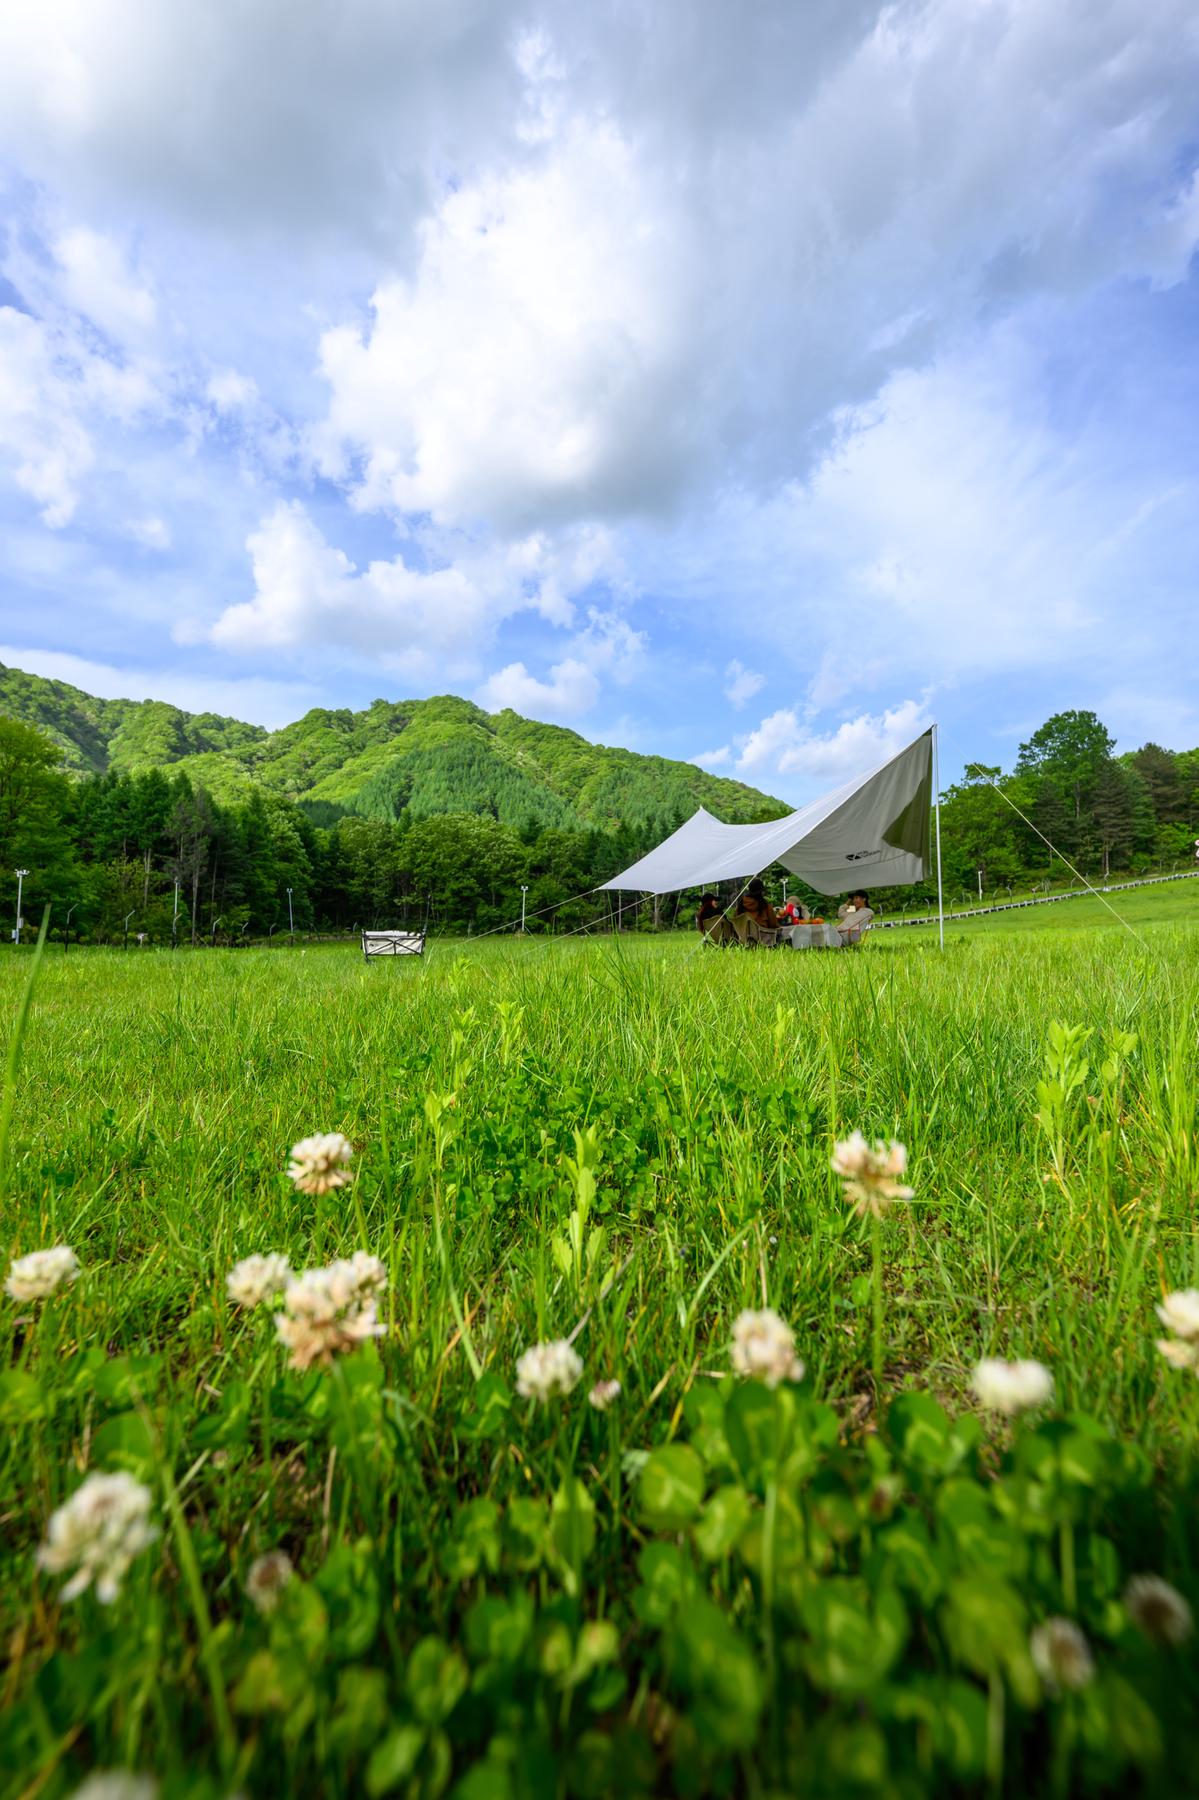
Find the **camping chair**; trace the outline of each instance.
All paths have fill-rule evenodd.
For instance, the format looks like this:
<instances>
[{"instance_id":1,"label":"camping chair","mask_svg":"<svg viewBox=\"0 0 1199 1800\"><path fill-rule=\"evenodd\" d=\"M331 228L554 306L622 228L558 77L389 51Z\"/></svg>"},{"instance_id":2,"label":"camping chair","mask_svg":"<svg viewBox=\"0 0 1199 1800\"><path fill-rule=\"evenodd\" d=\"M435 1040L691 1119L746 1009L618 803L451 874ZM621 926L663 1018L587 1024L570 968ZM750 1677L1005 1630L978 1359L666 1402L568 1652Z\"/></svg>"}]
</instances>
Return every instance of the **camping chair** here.
<instances>
[{"instance_id":1,"label":"camping chair","mask_svg":"<svg viewBox=\"0 0 1199 1800\"><path fill-rule=\"evenodd\" d=\"M361 931L362 953L367 960L381 956L423 955L426 933L422 930L391 930Z\"/></svg>"},{"instance_id":2,"label":"camping chair","mask_svg":"<svg viewBox=\"0 0 1199 1800\"><path fill-rule=\"evenodd\" d=\"M767 948L777 947L780 937L780 929L761 926L751 915L742 914L732 922L732 928L741 947L746 948L762 947Z\"/></svg>"}]
</instances>

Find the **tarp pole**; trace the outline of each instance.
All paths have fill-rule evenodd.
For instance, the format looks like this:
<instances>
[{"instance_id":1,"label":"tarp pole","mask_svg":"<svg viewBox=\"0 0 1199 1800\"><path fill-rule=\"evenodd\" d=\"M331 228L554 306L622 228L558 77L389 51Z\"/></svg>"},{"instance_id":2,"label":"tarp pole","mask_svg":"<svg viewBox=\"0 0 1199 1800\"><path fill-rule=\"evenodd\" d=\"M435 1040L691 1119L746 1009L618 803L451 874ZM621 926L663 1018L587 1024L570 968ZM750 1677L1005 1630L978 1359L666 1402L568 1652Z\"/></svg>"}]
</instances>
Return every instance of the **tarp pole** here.
<instances>
[{"instance_id":1,"label":"tarp pole","mask_svg":"<svg viewBox=\"0 0 1199 1800\"><path fill-rule=\"evenodd\" d=\"M940 950L944 951L944 915L941 842L939 759L939 727L933 724L934 804L937 875L939 941Z\"/></svg>"}]
</instances>

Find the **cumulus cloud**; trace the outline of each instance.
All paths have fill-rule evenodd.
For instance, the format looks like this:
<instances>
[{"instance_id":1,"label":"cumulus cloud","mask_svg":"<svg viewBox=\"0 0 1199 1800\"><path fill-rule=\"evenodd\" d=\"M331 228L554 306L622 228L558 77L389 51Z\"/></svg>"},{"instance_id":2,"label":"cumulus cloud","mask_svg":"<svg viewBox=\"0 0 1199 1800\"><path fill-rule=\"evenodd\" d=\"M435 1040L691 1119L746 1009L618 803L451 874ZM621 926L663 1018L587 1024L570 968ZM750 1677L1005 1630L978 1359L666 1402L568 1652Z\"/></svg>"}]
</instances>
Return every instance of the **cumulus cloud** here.
<instances>
[{"instance_id":1,"label":"cumulus cloud","mask_svg":"<svg viewBox=\"0 0 1199 1800\"><path fill-rule=\"evenodd\" d=\"M10 307L0 307L0 453L18 487L38 505L45 524L60 528L72 518L77 502L78 483L94 462L93 443L81 416L79 382L56 355L51 335L37 320Z\"/></svg>"},{"instance_id":2,"label":"cumulus cloud","mask_svg":"<svg viewBox=\"0 0 1199 1800\"><path fill-rule=\"evenodd\" d=\"M62 295L71 310L93 321L107 335L120 344L134 344L143 352L156 323L157 308L153 293L131 271L117 243L100 233L79 225L62 231L53 242L53 253L63 272Z\"/></svg>"},{"instance_id":3,"label":"cumulus cloud","mask_svg":"<svg viewBox=\"0 0 1199 1800\"><path fill-rule=\"evenodd\" d=\"M721 768L728 764L732 753L729 746L725 745L710 751L700 753L689 759L693 763L697 766L710 769Z\"/></svg>"},{"instance_id":4,"label":"cumulus cloud","mask_svg":"<svg viewBox=\"0 0 1199 1800\"><path fill-rule=\"evenodd\" d=\"M205 390L207 399L219 414L243 412L256 404L258 397L258 387L253 378L233 369L222 369L214 372L208 379Z\"/></svg>"},{"instance_id":5,"label":"cumulus cloud","mask_svg":"<svg viewBox=\"0 0 1199 1800\"><path fill-rule=\"evenodd\" d=\"M247 540L255 587L252 599L227 606L211 629L212 641L223 648L247 652L324 643L382 657L412 649L457 647L481 631L487 617L487 599L477 583L457 567L424 571L408 567L401 559L373 562L360 573L344 552L329 544L299 501L280 503Z\"/></svg>"},{"instance_id":6,"label":"cumulus cloud","mask_svg":"<svg viewBox=\"0 0 1199 1800\"><path fill-rule=\"evenodd\" d=\"M844 721L829 733L814 732L794 708L777 709L739 743L738 772L746 774L776 773L801 777L806 787L831 789L889 760L930 725L927 700L908 699L878 716L865 714Z\"/></svg>"},{"instance_id":7,"label":"cumulus cloud","mask_svg":"<svg viewBox=\"0 0 1199 1800\"><path fill-rule=\"evenodd\" d=\"M1189 169L1178 169L1199 53L1181 0L1157 0L1155 32L1133 0L1061 13L1007 3L984 8L946 0L927 7L765 8L749 29L756 77L735 104L716 100L707 65L688 67L691 33L670 76L691 105L664 104L631 33L623 63L613 45L551 10L544 30L550 52L524 70L541 122L534 156L493 166L455 184L420 228L412 270L375 288L369 320L328 330L320 354L331 397L319 450L328 472L354 480L358 502L519 529L558 519L664 517L729 480L759 488L809 472L830 437L835 409L870 398L895 371L927 360L971 322L1038 293L1071 293L1126 273L1169 284L1184 277L1199 227ZM812 59L824 74L818 88L787 90L772 73Z\"/></svg>"},{"instance_id":8,"label":"cumulus cloud","mask_svg":"<svg viewBox=\"0 0 1199 1800\"><path fill-rule=\"evenodd\" d=\"M272 657L324 646L436 673L472 657L544 706L583 703L592 683L638 679L647 617L694 563L712 659L735 706L776 656L795 680L801 735L814 707L884 721L887 701L940 681L1130 653L1133 563L1159 557L1174 601L1166 629L1159 598L1138 627L1141 665L1182 654L1176 519L1193 497L1192 419L1172 420L1173 468L1154 464L1155 429L1119 434L1130 455L1093 456L1077 414L1063 427L1061 366L1090 295L1122 293L1167 309L1199 236L1193 102L1199 57L1190 1L767 0L743 10L678 0L632 9L555 0L451 0L423 9L372 0L309 0L301 32L282 25L275 0L205 10L138 0L49 0L0 12L0 149L23 174L5 269L23 308L0 315L0 466L51 526L105 519L158 519L181 544L167 479L136 499L104 490L110 469L135 481L134 433L165 421L205 479L252 495L254 589L207 627L225 648ZM394 517L404 554L358 568L276 496L309 490L315 471L325 518L339 501ZM784 755L776 711L729 756ZM1011 374L1021 327L1043 335L1042 362ZM1118 357L1071 369L1070 393L1089 394ZM230 506L225 557L245 539L247 509ZM529 635L491 655L492 641L518 612ZM25 254L27 215L41 207L42 247ZM1140 394L1178 378L1177 357Z\"/></svg>"},{"instance_id":9,"label":"cumulus cloud","mask_svg":"<svg viewBox=\"0 0 1199 1800\"><path fill-rule=\"evenodd\" d=\"M207 634L220 648L245 654L326 645L349 656L384 661L394 668L424 668L441 656L472 661L505 619L521 611L548 611L557 621L575 617L569 580L587 578L593 565L587 553L568 543L560 553L539 538L500 548L457 546L456 560L417 566L400 557L374 560L360 570L343 551L329 543L301 501L280 502L247 538L254 584L252 598L226 606ZM551 696L542 704L578 711L591 704L599 690L599 671L625 675L639 656L644 639L617 615L591 609L586 625L571 640L572 655L559 664L548 685L534 682L521 665L512 665L493 678L513 693L522 680ZM429 544L445 548L435 536Z\"/></svg>"},{"instance_id":10,"label":"cumulus cloud","mask_svg":"<svg viewBox=\"0 0 1199 1800\"><path fill-rule=\"evenodd\" d=\"M171 536L169 527L163 519L154 515L130 520L127 527L128 534L146 549L161 550L169 549L171 545Z\"/></svg>"},{"instance_id":11,"label":"cumulus cloud","mask_svg":"<svg viewBox=\"0 0 1199 1800\"><path fill-rule=\"evenodd\" d=\"M551 720L575 718L591 709L599 697L600 683L594 671L576 658L567 658L551 667L548 681L542 681L531 675L522 661L514 662L489 677L479 692L480 703L493 712L509 708L520 713Z\"/></svg>"},{"instance_id":12,"label":"cumulus cloud","mask_svg":"<svg viewBox=\"0 0 1199 1800\"><path fill-rule=\"evenodd\" d=\"M732 659L725 670L725 694L734 707L739 709L757 694L765 684L765 678L762 674L746 669L738 659Z\"/></svg>"},{"instance_id":13,"label":"cumulus cloud","mask_svg":"<svg viewBox=\"0 0 1199 1800\"><path fill-rule=\"evenodd\" d=\"M634 629L624 617L614 611L588 607L585 624L569 639L568 654L553 664L546 682L531 674L523 661L514 661L488 677L478 693L479 702L495 712L509 706L516 711L551 720L573 719L591 710L599 698L605 677L622 686L634 679L643 666L648 646L646 633Z\"/></svg>"},{"instance_id":14,"label":"cumulus cloud","mask_svg":"<svg viewBox=\"0 0 1199 1800\"><path fill-rule=\"evenodd\" d=\"M5 138L31 172L83 203L129 206L244 236L265 233L302 244L330 236L394 244L417 219L448 170L514 140L519 112L519 73L509 48L517 8L488 0L443 0L435 7L396 6L388 0L310 0L300 25L270 0L249 0L232 12L219 8L163 7L154 0L45 0L45 5L0 10L0 112Z\"/></svg>"},{"instance_id":15,"label":"cumulus cloud","mask_svg":"<svg viewBox=\"0 0 1199 1800\"><path fill-rule=\"evenodd\" d=\"M137 279L117 242L87 228L60 229L48 244L31 245L14 231L5 250L0 270L21 303L0 306L0 468L7 468L16 487L36 503L44 523L56 530L73 521L87 480L110 460L103 447L109 435L121 439L164 411L167 396L150 341L156 316L154 297Z\"/></svg>"}]
</instances>

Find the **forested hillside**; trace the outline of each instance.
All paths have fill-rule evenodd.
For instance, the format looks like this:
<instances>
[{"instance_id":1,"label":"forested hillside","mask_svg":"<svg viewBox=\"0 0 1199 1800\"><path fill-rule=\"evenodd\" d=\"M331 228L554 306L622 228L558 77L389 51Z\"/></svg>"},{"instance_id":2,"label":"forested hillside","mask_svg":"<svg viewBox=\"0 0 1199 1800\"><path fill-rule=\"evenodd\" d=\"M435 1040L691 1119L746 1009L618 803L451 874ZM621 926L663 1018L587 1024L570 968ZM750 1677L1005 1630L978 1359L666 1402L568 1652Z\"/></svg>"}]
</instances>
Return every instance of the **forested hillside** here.
<instances>
[{"instance_id":1,"label":"forested hillside","mask_svg":"<svg viewBox=\"0 0 1199 1800\"><path fill-rule=\"evenodd\" d=\"M220 939L267 933L282 926L344 928L428 917L435 923L483 930L518 914L523 885L529 911L572 925L585 915L567 903L632 861L703 804L734 822L780 815L785 803L691 765L592 744L573 732L524 719L509 711L493 716L454 696L407 703L376 702L363 712L318 709L275 733L212 714L191 715L161 702L101 701L69 686L0 667L0 869L26 867L25 911L33 919L50 898L57 919L102 940L139 929L158 942L179 935Z\"/></svg>"},{"instance_id":2,"label":"forested hillside","mask_svg":"<svg viewBox=\"0 0 1199 1800\"><path fill-rule=\"evenodd\" d=\"M525 719L508 710L493 716L455 696L396 703L379 700L363 711L314 709L298 721L273 732L212 714L191 715L162 702L101 701L77 689L0 665L0 714L39 728L60 747L64 768L77 773L135 775L157 768L185 775L220 804L244 803L255 788L296 802L315 823L327 826L345 814L396 820L406 813L412 819L453 812L486 813L506 824L654 831L662 820L704 804L730 821L746 822L787 809L755 789L687 764L592 743L570 730Z\"/></svg>"}]
</instances>

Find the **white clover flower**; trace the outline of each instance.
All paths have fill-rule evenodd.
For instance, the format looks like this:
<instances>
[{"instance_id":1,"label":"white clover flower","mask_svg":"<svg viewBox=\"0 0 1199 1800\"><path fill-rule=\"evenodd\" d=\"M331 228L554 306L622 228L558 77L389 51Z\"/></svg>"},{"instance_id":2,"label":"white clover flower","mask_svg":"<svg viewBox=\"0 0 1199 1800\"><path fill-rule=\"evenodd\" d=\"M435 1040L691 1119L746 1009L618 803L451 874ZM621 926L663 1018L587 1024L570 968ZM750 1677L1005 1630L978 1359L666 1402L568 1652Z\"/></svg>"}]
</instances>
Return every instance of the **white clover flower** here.
<instances>
[{"instance_id":1,"label":"white clover flower","mask_svg":"<svg viewBox=\"0 0 1199 1800\"><path fill-rule=\"evenodd\" d=\"M277 1299L285 1290L292 1275L289 1259L280 1252L252 1255L238 1262L227 1276L226 1285L230 1299L238 1306L249 1309Z\"/></svg>"},{"instance_id":2,"label":"white clover flower","mask_svg":"<svg viewBox=\"0 0 1199 1800\"><path fill-rule=\"evenodd\" d=\"M521 1397L547 1401L556 1395L566 1396L574 1389L583 1374L583 1363L570 1344L563 1339L532 1346L522 1354L516 1365L517 1392Z\"/></svg>"},{"instance_id":3,"label":"white clover flower","mask_svg":"<svg viewBox=\"0 0 1199 1800\"><path fill-rule=\"evenodd\" d=\"M75 1571L62 1590L63 1601L74 1600L94 1583L97 1598L106 1605L117 1599L123 1579L135 1557L156 1539L159 1530L148 1521L152 1500L150 1490L127 1473L91 1474L69 1500L51 1515L45 1541L37 1553L38 1566L53 1574Z\"/></svg>"},{"instance_id":4,"label":"white clover flower","mask_svg":"<svg viewBox=\"0 0 1199 1800\"><path fill-rule=\"evenodd\" d=\"M605 1411L619 1397L622 1390L620 1381L615 1379L601 1379L594 1384L588 1395L588 1403L597 1411Z\"/></svg>"},{"instance_id":5,"label":"white clover flower","mask_svg":"<svg viewBox=\"0 0 1199 1800\"><path fill-rule=\"evenodd\" d=\"M23 1303L46 1299L61 1287L73 1283L79 1275L80 1267L77 1257L69 1246L57 1246L49 1249L33 1252L12 1262L5 1286L9 1297Z\"/></svg>"},{"instance_id":6,"label":"white clover flower","mask_svg":"<svg viewBox=\"0 0 1199 1800\"><path fill-rule=\"evenodd\" d=\"M1187 1289L1169 1294L1156 1308L1157 1315L1165 1327L1179 1338L1188 1341L1199 1339L1199 1290Z\"/></svg>"},{"instance_id":7,"label":"white clover flower","mask_svg":"<svg viewBox=\"0 0 1199 1800\"><path fill-rule=\"evenodd\" d=\"M92 1773L70 1796L70 1800L157 1800L159 1785L153 1777L123 1770Z\"/></svg>"},{"instance_id":8,"label":"white clover flower","mask_svg":"<svg viewBox=\"0 0 1199 1800\"><path fill-rule=\"evenodd\" d=\"M284 1311L274 1317L278 1336L290 1352L291 1367L302 1372L315 1363L330 1365L336 1355L349 1351L371 1338L384 1335L386 1328L378 1322L374 1292L377 1285L374 1269L356 1268L354 1262L339 1260L325 1268L305 1271L290 1281L283 1295ZM374 1265L374 1258L364 1259Z\"/></svg>"},{"instance_id":9,"label":"white clover flower","mask_svg":"<svg viewBox=\"0 0 1199 1800\"><path fill-rule=\"evenodd\" d=\"M1172 1367L1178 1370L1194 1370L1199 1373L1199 1343L1193 1343L1176 1338L1156 1340L1156 1349Z\"/></svg>"},{"instance_id":10,"label":"white clover flower","mask_svg":"<svg viewBox=\"0 0 1199 1800\"><path fill-rule=\"evenodd\" d=\"M768 1308L760 1311L742 1310L734 1325L731 1355L734 1370L741 1375L760 1379L772 1389L784 1381L799 1381L803 1377L805 1365L795 1352L793 1331L774 1310Z\"/></svg>"},{"instance_id":11,"label":"white clover flower","mask_svg":"<svg viewBox=\"0 0 1199 1800\"><path fill-rule=\"evenodd\" d=\"M974 1368L971 1383L974 1392L983 1406L1011 1415L1043 1404L1051 1398L1053 1391L1053 1377L1049 1369L1036 1360L1007 1361L995 1358L983 1358Z\"/></svg>"},{"instance_id":12,"label":"white clover flower","mask_svg":"<svg viewBox=\"0 0 1199 1800\"><path fill-rule=\"evenodd\" d=\"M294 1576L294 1564L284 1551L274 1550L259 1556L251 1565L246 1577L245 1588L248 1597L259 1612L267 1616L275 1609L285 1588Z\"/></svg>"},{"instance_id":13,"label":"white clover flower","mask_svg":"<svg viewBox=\"0 0 1199 1800\"><path fill-rule=\"evenodd\" d=\"M869 1213L878 1218L883 1217L895 1201L905 1201L913 1198L914 1190L897 1180L907 1169L907 1149L898 1141L868 1143L860 1131L855 1131L849 1139L836 1143L831 1161L832 1170L842 1179L846 1198L853 1202L855 1212L861 1217Z\"/></svg>"},{"instance_id":14,"label":"white clover flower","mask_svg":"<svg viewBox=\"0 0 1199 1800\"><path fill-rule=\"evenodd\" d=\"M1080 1690L1088 1684L1094 1674L1094 1661L1087 1640L1076 1624L1062 1617L1052 1617L1034 1629L1030 1637L1030 1651L1035 1667L1051 1691Z\"/></svg>"},{"instance_id":15,"label":"white clover flower","mask_svg":"<svg viewBox=\"0 0 1199 1800\"><path fill-rule=\"evenodd\" d=\"M308 1137L293 1145L287 1173L298 1191L311 1195L319 1196L345 1185L353 1178L349 1166L354 1148L341 1133L326 1133Z\"/></svg>"},{"instance_id":16,"label":"white clover flower","mask_svg":"<svg viewBox=\"0 0 1199 1800\"><path fill-rule=\"evenodd\" d=\"M1124 1592L1124 1604L1133 1622L1145 1637L1156 1643L1179 1646L1190 1637L1193 1629L1192 1609L1184 1597L1166 1581L1154 1575L1138 1575L1130 1579Z\"/></svg>"},{"instance_id":17,"label":"white clover flower","mask_svg":"<svg viewBox=\"0 0 1199 1800\"><path fill-rule=\"evenodd\" d=\"M349 1267L362 1295L378 1295L386 1291L389 1281L386 1265L381 1259L359 1249L349 1260Z\"/></svg>"}]
</instances>

